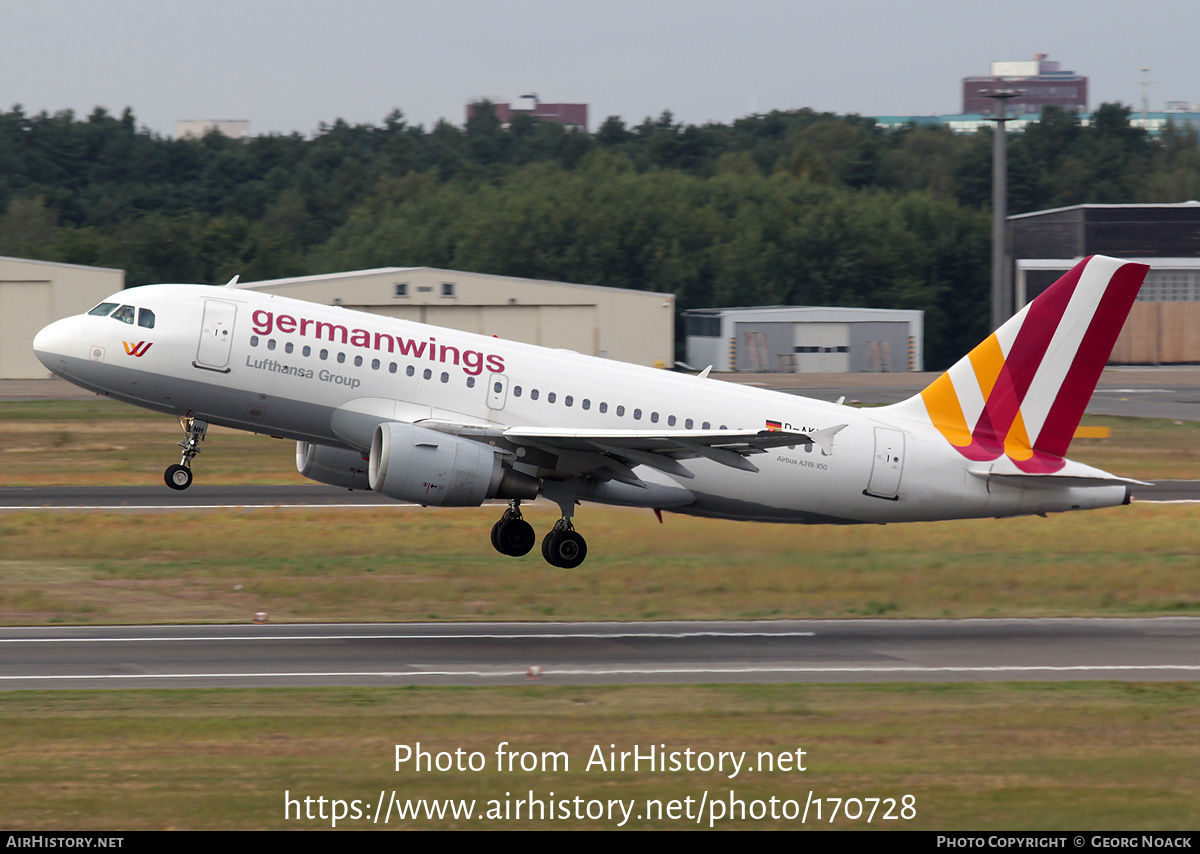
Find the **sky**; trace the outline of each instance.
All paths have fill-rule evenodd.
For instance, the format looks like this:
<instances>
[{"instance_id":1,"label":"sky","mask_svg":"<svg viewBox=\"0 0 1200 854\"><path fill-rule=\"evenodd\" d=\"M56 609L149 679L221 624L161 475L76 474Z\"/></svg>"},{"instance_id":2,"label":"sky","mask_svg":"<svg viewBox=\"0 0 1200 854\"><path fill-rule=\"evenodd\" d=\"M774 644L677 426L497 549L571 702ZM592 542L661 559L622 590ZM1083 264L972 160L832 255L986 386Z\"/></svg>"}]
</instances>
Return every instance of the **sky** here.
<instances>
[{"instance_id":1,"label":"sky","mask_svg":"<svg viewBox=\"0 0 1200 854\"><path fill-rule=\"evenodd\" d=\"M37 0L0 0L0 110L20 104L27 114L70 109L83 116L99 105L116 114L130 106L140 126L171 136L180 119L246 119L253 133L312 133L332 121L379 124L395 108L412 124L464 123L466 103L483 97L504 102L534 92L545 102L588 103L591 131L613 114L633 125L668 110L684 123L727 122L757 112L806 108L843 114L912 115L959 112L962 77L987 74L991 60L1031 60L1038 52L1089 78L1090 107L1116 100L1141 109L1141 68L1149 67L1151 110L1161 109L1165 100L1200 102L1200 4L1194 0L1015 0L987 4L973 0L590 0L423 0L286 0Z\"/></svg>"}]
</instances>

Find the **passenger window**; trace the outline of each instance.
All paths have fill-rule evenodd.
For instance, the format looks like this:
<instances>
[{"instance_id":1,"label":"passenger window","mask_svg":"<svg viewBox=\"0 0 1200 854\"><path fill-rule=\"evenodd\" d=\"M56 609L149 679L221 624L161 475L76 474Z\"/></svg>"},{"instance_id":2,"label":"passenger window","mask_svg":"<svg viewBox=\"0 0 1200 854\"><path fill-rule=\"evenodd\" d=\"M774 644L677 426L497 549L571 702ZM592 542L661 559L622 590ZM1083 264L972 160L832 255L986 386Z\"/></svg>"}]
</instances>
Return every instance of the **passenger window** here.
<instances>
[{"instance_id":1,"label":"passenger window","mask_svg":"<svg viewBox=\"0 0 1200 854\"><path fill-rule=\"evenodd\" d=\"M154 328L155 324L155 316L153 311L144 308L138 310L138 325L145 328Z\"/></svg>"},{"instance_id":2,"label":"passenger window","mask_svg":"<svg viewBox=\"0 0 1200 854\"><path fill-rule=\"evenodd\" d=\"M107 302L98 305L88 312L89 315L100 316L105 317L109 315L118 304Z\"/></svg>"},{"instance_id":3,"label":"passenger window","mask_svg":"<svg viewBox=\"0 0 1200 854\"><path fill-rule=\"evenodd\" d=\"M573 404L573 398L571 395L567 395L564 400L566 406L570 408Z\"/></svg>"},{"instance_id":4,"label":"passenger window","mask_svg":"<svg viewBox=\"0 0 1200 854\"><path fill-rule=\"evenodd\" d=\"M449 378L449 374L446 372L442 372L440 377L441 383L448 383Z\"/></svg>"},{"instance_id":5,"label":"passenger window","mask_svg":"<svg viewBox=\"0 0 1200 854\"><path fill-rule=\"evenodd\" d=\"M556 401L556 393L550 392L547 396L547 401L552 404Z\"/></svg>"},{"instance_id":6,"label":"passenger window","mask_svg":"<svg viewBox=\"0 0 1200 854\"><path fill-rule=\"evenodd\" d=\"M111 316L115 319L128 324L133 325L135 321L134 314L134 307L127 305L123 305Z\"/></svg>"},{"instance_id":7,"label":"passenger window","mask_svg":"<svg viewBox=\"0 0 1200 854\"><path fill-rule=\"evenodd\" d=\"M692 430L694 422L691 418L685 419L685 429Z\"/></svg>"},{"instance_id":8,"label":"passenger window","mask_svg":"<svg viewBox=\"0 0 1200 854\"><path fill-rule=\"evenodd\" d=\"M267 349L272 352L276 346L276 342L274 338L268 339L267 344Z\"/></svg>"},{"instance_id":9,"label":"passenger window","mask_svg":"<svg viewBox=\"0 0 1200 854\"><path fill-rule=\"evenodd\" d=\"M379 370L381 366L381 361L378 359L373 359L371 365L372 370Z\"/></svg>"},{"instance_id":10,"label":"passenger window","mask_svg":"<svg viewBox=\"0 0 1200 854\"><path fill-rule=\"evenodd\" d=\"M515 386L513 391L515 397L520 397L522 394L522 386Z\"/></svg>"},{"instance_id":11,"label":"passenger window","mask_svg":"<svg viewBox=\"0 0 1200 854\"><path fill-rule=\"evenodd\" d=\"M432 370L427 368L423 372L423 379L427 380L431 379L432 375Z\"/></svg>"},{"instance_id":12,"label":"passenger window","mask_svg":"<svg viewBox=\"0 0 1200 854\"><path fill-rule=\"evenodd\" d=\"M415 373L415 369L413 365L406 366L406 375L409 377L413 377Z\"/></svg>"},{"instance_id":13,"label":"passenger window","mask_svg":"<svg viewBox=\"0 0 1200 854\"><path fill-rule=\"evenodd\" d=\"M710 422L706 421L702 423L702 429L705 430L710 430L711 428Z\"/></svg>"},{"instance_id":14,"label":"passenger window","mask_svg":"<svg viewBox=\"0 0 1200 854\"><path fill-rule=\"evenodd\" d=\"M591 405L589 399L584 399L581 404L582 408L585 410L589 410Z\"/></svg>"},{"instance_id":15,"label":"passenger window","mask_svg":"<svg viewBox=\"0 0 1200 854\"><path fill-rule=\"evenodd\" d=\"M294 351L294 346L292 342L287 342L285 345L285 352L290 354Z\"/></svg>"},{"instance_id":16,"label":"passenger window","mask_svg":"<svg viewBox=\"0 0 1200 854\"><path fill-rule=\"evenodd\" d=\"M633 418L636 420L640 420L642 413L641 409L635 409L633 412Z\"/></svg>"},{"instance_id":17,"label":"passenger window","mask_svg":"<svg viewBox=\"0 0 1200 854\"><path fill-rule=\"evenodd\" d=\"M319 358L322 360L328 360L328 349L322 349L319 354Z\"/></svg>"},{"instance_id":18,"label":"passenger window","mask_svg":"<svg viewBox=\"0 0 1200 854\"><path fill-rule=\"evenodd\" d=\"M618 417L623 417L625 413L625 407L622 405L618 405L617 410L616 408L616 413Z\"/></svg>"},{"instance_id":19,"label":"passenger window","mask_svg":"<svg viewBox=\"0 0 1200 854\"><path fill-rule=\"evenodd\" d=\"M537 400L539 396L539 390L533 389L530 394L532 400Z\"/></svg>"},{"instance_id":20,"label":"passenger window","mask_svg":"<svg viewBox=\"0 0 1200 854\"><path fill-rule=\"evenodd\" d=\"M601 402L599 406L599 410L602 414L607 412L608 408L608 404L605 402Z\"/></svg>"},{"instance_id":21,"label":"passenger window","mask_svg":"<svg viewBox=\"0 0 1200 854\"><path fill-rule=\"evenodd\" d=\"M676 426L676 416L670 415L668 418L668 426Z\"/></svg>"},{"instance_id":22,"label":"passenger window","mask_svg":"<svg viewBox=\"0 0 1200 854\"><path fill-rule=\"evenodd\" d=\"M650 420L654 423L657 423L659 419L659 413L652 411Z\"/></svg>"},{"instance_id":23,"label":"passenger window","mask_svg":"<svg viewBox=\"0 0 1200 854\"><path fill-rule=\"evenodd\" d=\"M259 337L256 335L252 335L250 339L250 345L253 347L257 347L259 344Z\"/></svg>"},{"instance_id":24,"label":"passenger window","mask_svg":"<svg viewBox=\"0 0 1200 854\"><path fill-rule=\"evenodd\" d=\"M345 362L345 355L342 351L337 354L337 361L340 365Z\"/></svg>"},{"instance_id":25,"label":"passenger window","mask_svg":"<svg viewBox=\"0 0 1200 854\"><path fill-rule=\"evenodd\" d=\"M309 345L305 345L302 349L302 355L305 357L309 357L311 354L311 348Z\"/></svg>"},{"instance_id":26,"label":"passenger window","mask_svg":"<svg viewBox=\"0 0 1200 854\"><path fill-rule=\"evenodd\" d=\"M393 374L397 373L398 367L397 363L391 362L389 365L389 372Z\"/></svg>"},{"instance_id":27,"label":"passenger window","mask_svg":"<svg viewBox=\"0 0 1200 854\"><path fill-rule=\"evenodd\" d=\"M475 382L475 376L467 376L466 380L466 384L468 388L474 388L476 383Z\"/></svg>"},{"instance_id":28,"label":"passenger window","mask_svg":"<svg viewBox=\"0 0 1200 854\"><path fill-rule=\"evenodd\" d=\"M354 367L361 367L363 363L363 358L359 355L354 356Z\"/></svg>"}]
</instances>

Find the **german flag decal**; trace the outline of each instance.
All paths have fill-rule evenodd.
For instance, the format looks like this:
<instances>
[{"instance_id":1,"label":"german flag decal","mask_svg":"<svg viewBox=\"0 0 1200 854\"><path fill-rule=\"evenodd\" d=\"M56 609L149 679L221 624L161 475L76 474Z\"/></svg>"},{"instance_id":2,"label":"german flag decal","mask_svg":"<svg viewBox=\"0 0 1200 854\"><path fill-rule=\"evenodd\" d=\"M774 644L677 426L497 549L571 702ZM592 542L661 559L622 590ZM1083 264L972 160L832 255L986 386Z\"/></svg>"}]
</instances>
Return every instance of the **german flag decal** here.
<instances>
[{"instance_id":1,"label":"german flag decal","mask_svg":"<svg viewBox=\"0 0 1200 854\"><path fill-rule=\"evenodd\" d=\"M776 431L781 430L782 426L781 422L773 420L766 420L765 425L765 429L771 431Z\"/></svg>"}]
</instances>

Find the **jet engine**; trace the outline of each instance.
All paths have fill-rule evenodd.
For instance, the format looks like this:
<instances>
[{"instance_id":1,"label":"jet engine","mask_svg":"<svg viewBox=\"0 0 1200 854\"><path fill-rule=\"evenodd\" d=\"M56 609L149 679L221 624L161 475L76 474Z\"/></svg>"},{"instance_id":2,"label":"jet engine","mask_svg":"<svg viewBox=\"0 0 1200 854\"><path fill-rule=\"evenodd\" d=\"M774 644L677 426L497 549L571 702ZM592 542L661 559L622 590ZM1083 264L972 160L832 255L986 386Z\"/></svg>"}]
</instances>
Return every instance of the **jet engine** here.
<instances>
[{"instance_id":1,"label":"jet engine","mask_svg":"<svg viewBox=\"0 0 1200 854\"><path fill-rule=\"evenodd\" d=\"M322 483L354 490L368 490L370 486L367 471L367 461L360 452L298 441L296 451L296 463L299 474Z\"/></svg>"},{"instance_id":2,"label":"jet engine","mask_svg":"<svg viewBox=\"0 0 1200 854\"><path fill-rule=\"evenodd\" d=\"M389 422L377 425L374 432L369 455L368 472L370 486L374 491L392 498L426 505L447 506L479 506L485 499L534 499L540 490L539 479L516 471L505 465L494 447L475 441L431 430L403 422Z\"/></svg>"}]
</instances>

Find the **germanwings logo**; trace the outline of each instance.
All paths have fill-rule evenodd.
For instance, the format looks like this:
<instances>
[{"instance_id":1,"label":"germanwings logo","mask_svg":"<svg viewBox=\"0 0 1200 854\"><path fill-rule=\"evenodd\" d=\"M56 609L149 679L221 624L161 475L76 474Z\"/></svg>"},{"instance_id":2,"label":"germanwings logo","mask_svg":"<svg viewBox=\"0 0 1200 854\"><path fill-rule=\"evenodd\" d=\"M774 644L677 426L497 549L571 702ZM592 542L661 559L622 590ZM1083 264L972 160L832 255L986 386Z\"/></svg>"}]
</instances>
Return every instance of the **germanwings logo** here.
<instances>
[{"instance_id":1,"label":"germanwings logo","mask_svg":"<svg viewBox=\"0 0 1200 854\"><path fill-rule=\"evenodd\" d=\"M993 461L1004 454L1024 472L1043 473L1060 470L1069 444L1149 267L1094 255L1082 261L921 393L931 423L965 457L974 461Z\"/></svg>"},{"instance_id":2,"label":"germanwings logo","mask_svg":"<svg viewBox=\"0 0 1200 854\"><path fill-rule=\"evenodd\" d=\"M139 358L146 354L152 345L151 342L140 341L135 344L129 342L123 341L124 348L127 355L131 355Z\"/></svg>"}]
</instances>

